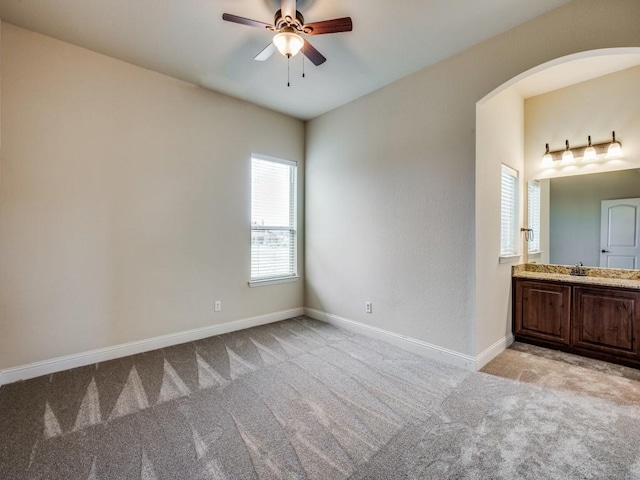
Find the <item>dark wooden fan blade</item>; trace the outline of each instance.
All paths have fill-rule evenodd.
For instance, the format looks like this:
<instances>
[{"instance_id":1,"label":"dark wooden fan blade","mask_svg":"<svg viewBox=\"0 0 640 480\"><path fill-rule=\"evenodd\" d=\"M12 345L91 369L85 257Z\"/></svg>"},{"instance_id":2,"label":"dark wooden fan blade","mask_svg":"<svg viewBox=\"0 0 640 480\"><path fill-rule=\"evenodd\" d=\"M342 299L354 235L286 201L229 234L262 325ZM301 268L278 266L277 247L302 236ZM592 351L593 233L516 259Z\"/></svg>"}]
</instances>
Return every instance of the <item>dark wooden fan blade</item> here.
<instances>
[{"instance_id":1,"label":"dark wooden fan blade","mask_svg":"<svg viewBox=\"0 0 640 480\"><path fill-rule=\"evenodd\" d=\"M249 26L258 28L269 29L273 28L272 25L243 17L238 16L226 13L224 12L222 16L223 20L231 22Z\"/></svg>"},{"instance_id":2,"label":"dark wooden fan blade","mask_svg":"<svg viewBox=\"0 0 640 480\"><path fill-rule=\"evenodd\" d=\"M271 43L265 47L254 59L258 61L265 61L271 57L276 50L275 44Z\"/></svg>"},{"instance_id":3,"label":"dark wooden fan blade","mask_svg":"<svg viewBox=\"0 0 640 480\"><path fill-rule=\"evenodd\" d=\"M350 16L336 19L317 22L303 25L303 31L308 35L314 35L335 33L352 31L353 26Z\"/></svg>"},{"instance_id":4,"label":"dark wooden fan blade","mask_svg":"<svg viewBox=\"0 0 640 480\"><path fill-rule=\"evenodd\" d=\"M296 0L281 0L281 8L282 16L285 17L289 16L291 19L296 20Z\"/></svg>"},{"instance_id":5,"label":"dark wooden fan blade","mask_svg":"<svg viewBox=\"0 0 640 480\"><path fill-rule=\"evenodd\" d=\"M304 45L302 51L305 56L315 65L318 66L326 62L326 58L316 49L310 43L305 40Z\"/></svg>"}]
</instances>

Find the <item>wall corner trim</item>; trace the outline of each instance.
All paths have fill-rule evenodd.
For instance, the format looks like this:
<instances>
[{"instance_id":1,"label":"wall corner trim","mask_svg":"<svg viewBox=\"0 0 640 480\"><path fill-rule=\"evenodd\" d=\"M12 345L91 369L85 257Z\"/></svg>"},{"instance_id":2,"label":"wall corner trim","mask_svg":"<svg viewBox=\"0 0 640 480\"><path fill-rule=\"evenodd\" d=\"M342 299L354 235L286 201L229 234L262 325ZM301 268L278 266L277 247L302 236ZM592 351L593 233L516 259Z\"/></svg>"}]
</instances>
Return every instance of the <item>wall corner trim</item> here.
<instances>
[{"instance_id":1,"label":"wall corner trim","mask_svg":"<svg viewBox=\"0 0 640 480\"><path fill-rule=\"evenodd\" d=\"M304 314L304 308L301 307L267 314L189 330L98 349L69 355L0 370L0 386L11 383L74 368L93 364L140 353L198 340L212 336L228 333L252 327L271 323L299 316Z\"/></svg>"},{"instance_id":2,"label":"wall corner trim","mask_svg":"<svg viewBox=\"0 0 640 480\"><path fill-rule=\"evenodd\" d=\"M513 343L515 339L513 334L509 334L499 340L475 357L475 371L479 370L501 353Z\"/></svg>"},{"instance_id":3,"label":"wall corner trim","mask_svg":"<svg viewBox=\"0 0 640 480\"><path fill-rule=\"evenodd\" d=\"M351 331L362 335L384 341L421 356L462 368L469 371L477 371L497 355L506 349L513 341L513 336L509 335L500 340L476 357L464 354L416 339L400 334L358 322L325 312L305 307L305 314L310 317Z\"/></svg>"}]
</instances>

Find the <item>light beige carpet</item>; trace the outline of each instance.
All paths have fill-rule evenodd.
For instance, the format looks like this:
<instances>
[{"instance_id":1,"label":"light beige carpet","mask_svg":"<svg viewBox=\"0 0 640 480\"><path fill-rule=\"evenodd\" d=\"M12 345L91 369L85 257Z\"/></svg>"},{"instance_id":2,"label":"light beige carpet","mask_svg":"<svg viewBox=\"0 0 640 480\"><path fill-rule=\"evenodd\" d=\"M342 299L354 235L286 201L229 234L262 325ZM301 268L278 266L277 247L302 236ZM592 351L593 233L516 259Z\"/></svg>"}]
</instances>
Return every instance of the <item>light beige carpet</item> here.
<instances>
[{"instance_id":1,"label":"light beige carpet","mask_svg":"<svg viewBox=\"0 0 640 480\"><path fill-rule=\"evenodd\" d=\"M640 370L527 344L516 342L482 369L486 373L560 391L567 391L582 395L603 399L622 405L631 405L640 406Z\"/></svg>"},{"instance_id":2,"label":"light beige carpet","mask_svg":"<svg viewBox=\"0 0 640 480\"><path fill-rule=\"evenodd\" d=\"M0 387L0 480L89 480L360 479L369 480L420 479L640 479L640 407L594 397L463 370L410 354L388 345L303 317L11 384Z\"/></svg>"}]
</instances>

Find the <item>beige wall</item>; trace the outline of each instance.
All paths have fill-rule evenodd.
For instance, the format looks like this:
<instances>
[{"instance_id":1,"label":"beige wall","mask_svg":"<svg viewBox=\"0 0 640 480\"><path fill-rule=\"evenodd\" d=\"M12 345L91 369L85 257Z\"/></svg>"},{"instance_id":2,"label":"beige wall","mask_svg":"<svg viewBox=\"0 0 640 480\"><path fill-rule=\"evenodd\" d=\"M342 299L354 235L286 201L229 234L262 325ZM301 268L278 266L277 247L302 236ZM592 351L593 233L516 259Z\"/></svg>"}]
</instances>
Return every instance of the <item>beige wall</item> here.
<instances>
[{"instance_id":1,"label":"beige wall","mask_svg":"<svg viewBox=\"0 0 640 480\"><path fill-rule=\"evenodd\" d=\"M500 264L501 192L501 168L503 163L518 172L520 199L519 213L523 211L525 186L523 149L524 141L524 101L515 88L510 88L492 97L477 109L476 126L476 202L475 219L476 225L475 290L476 294L475 311L475 346L477 354L511 333L511 268L514 263L519 263L522 258L512 258ZM524 219L520 216L520 225L524 225Z\"/></svg>"},{"instance_id":2,"label":"beige wall","mask_svg":"<svg viewBox=\"0 0 640 480\"><path fill-rule=\"evenodd\" d=\"M476 198L476 102L513 77L547 61L576 52L600 48L640 45L640 3L635 0L576 0L567 5L311 121L307 129L307 277L306 306L382 328L469 355L478 355L503 337L508 328L505 319L477 311L476 286L492 280L494 272L474 272L476 256L491 256L490 261L498 262L493 250L477 251L475 238L485 236L495 243L500 236L480 217L476 226L476 202L491 202L491 197ZM374 303L374 314L364 314L364 301ZM509 288L501 284L492 288Z\"/></svg>"},{"instance_id":3,"label":"beige wall","mask_svg":"<svg viewBox=\"0 0 640 480\"><path fill-rule=\"evenodd\" d=\"M259 288L248 288L249 264L250 157L252 152L299 161L300 199L304 198L304 123L288 117L4 23L2 30L0 243L0 369L116 344L299 307L303 305L303 281ZM223 311L213 313L213 302L221 299Z\"/></svg>"},{"instance_id":4,"label":"beige wall","mask_svg":"<svg viewBox=\"0 0 640 480\"><path fill-rule=\"evenodd\" d=\"M469 245L473 245L473 139L460 125L459 118L474 111L474 100L465 78L456 75L457 63L455 59L420 72L309 122L307 128L307 260L306 306L318 310L465 353L469 351L472 334L469 322L472 303L469 295L473 287L473 257ZM365 314L365 301L373 302L373 314Z\"/></svg>"},{"instance_id":5,"label":"beige wall","mask_svg":"<svg viewBox=\"0 0 640 480\"><path fill-rule=\"evenodd\" d=\"M550 178L627 169L640 167L640 84L640 65L527 99L525 103L526 130L525 135L526 178ZM543 167L541 158L547 142L552 150L562 149L567 138L573 146L586 145L588 135L591 135L593 143L610 141L613 130L623 144L624 158L590 163L579 162L569 166L558 165L551 168Z\"/></svg>"},{"instance_id":6,"label":"beige wall","mask_svg":"<svg viewBox=\"0 0 640 480\"><path fill-rule=\"evenodd\" d=\"M574 0L570 4L309 122L305 138L303 123L76 47L5 25L2 31L2 146L0 195L0 368L303 305L301 283L251 289L247 288L248 264L249 155L254 152L301 161L306 156L307 275L305 305L466 354L476 356L505 335L504 285L491 283L498 266L486 272L479 266L498 261L493 252L497 234L481 210L494 217L495 192L477 195L476 158L476 103L501 84L534 66L575 52L607 47L640 46L640 3L635 0ZM223 300L223 312L212 313L213 299ZM364 314L364 302L373 301L374 314ZM485 308L497 298L495 309Z\"/></svg>"}]
</instances>

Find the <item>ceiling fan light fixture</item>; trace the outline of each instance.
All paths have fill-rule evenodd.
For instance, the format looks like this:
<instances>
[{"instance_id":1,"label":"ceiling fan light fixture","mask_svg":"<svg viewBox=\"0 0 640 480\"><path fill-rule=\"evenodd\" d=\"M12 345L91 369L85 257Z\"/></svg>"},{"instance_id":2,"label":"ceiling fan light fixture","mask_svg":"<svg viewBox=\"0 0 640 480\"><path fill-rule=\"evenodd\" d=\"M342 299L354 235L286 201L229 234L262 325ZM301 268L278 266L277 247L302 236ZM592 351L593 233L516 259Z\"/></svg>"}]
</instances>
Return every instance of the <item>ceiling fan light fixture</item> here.
<instances>
[{"instance_id":1,"label":"ceiling fan light fixture","mask_svg":"<svg viewBox=\"0 0 640 480\"><path fill-rule=\"evenodd\" d=\"M304 44L304 41L301 36L291 31L287 31L286 29L273 37L273 42L280 53L289 58L295 56L302 48Z\"/></svg>"}]
</instances>

